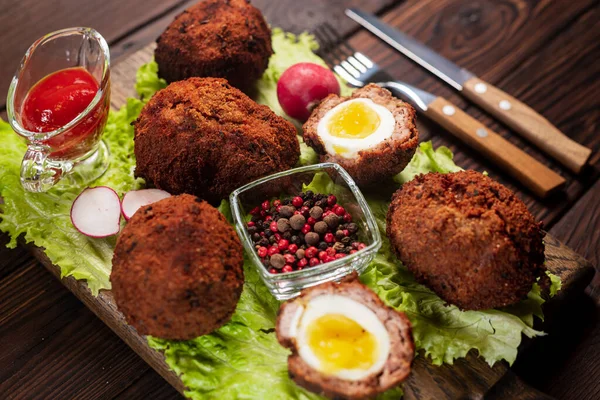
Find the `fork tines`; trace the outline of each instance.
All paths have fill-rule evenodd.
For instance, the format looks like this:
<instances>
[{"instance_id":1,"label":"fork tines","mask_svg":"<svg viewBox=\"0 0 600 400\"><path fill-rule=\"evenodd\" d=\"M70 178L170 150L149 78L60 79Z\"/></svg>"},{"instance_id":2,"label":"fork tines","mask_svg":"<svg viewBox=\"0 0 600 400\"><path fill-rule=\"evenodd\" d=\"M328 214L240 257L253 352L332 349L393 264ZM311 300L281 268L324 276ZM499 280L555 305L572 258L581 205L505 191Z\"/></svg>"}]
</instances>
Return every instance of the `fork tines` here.
<instances>
[{"instance_id":1,"label":"fork tines","mask_svg":"<svg viewBox=\"0 0 600 400\"><path fill-rule=\"evenodd\" d=\"M374 68L377 69L372 61L361 53L356 51L347 41L343 39L329 23L323 23L313 30L313 32L317 39L320 45L319 54L335 72L342 76L346 81L355 86L363 86L365 75L369 72L375 72Z\"/></svg>"}]
</instances>

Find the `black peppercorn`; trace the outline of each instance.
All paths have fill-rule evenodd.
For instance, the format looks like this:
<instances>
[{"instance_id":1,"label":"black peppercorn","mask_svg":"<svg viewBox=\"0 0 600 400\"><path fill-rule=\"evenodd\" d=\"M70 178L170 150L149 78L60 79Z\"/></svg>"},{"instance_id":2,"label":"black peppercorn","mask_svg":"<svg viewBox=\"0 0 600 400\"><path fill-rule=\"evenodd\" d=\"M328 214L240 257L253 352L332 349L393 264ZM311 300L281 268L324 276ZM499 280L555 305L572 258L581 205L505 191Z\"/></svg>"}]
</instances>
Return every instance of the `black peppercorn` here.
<instances>
[{"instance_id":1,"label":"black peppercorn","mask_svg":"<svg viewBox=\"0 0 600 400\"><path fill-rule=\"evenodd\" d=\"M264 232L266 237L269 238L273 235L273 232L269 229L265 229L265 231Z\"/></svg>"},{"instance_id":2,"label":"black peppercorn","mask_svg":"<svg viewBox=\"0 0 600 400\"><path fill-rule=\"evenodd\" d=\"M314 230L317 234L321 235L325 235L328 231L328 225L327 223L323 221L318 221L314 226Z\"/></svg>"},{"instance_id":3,"label":"black peppercorn","mask_svg":"<svg viewBox=\"0 0 600 400\"><path fill-rule=\"evenodd\" d=\"M275 254L270 257L270 265L277 269L282 269L285 264L285 259L283 255L279 254Z\"/></svg>"},{"instance_id":4,"label":"black peppercorn","mask_svg":"<svg viewBox=\"0 0 600 400\"><path fill-rule=\"evenodd\" d=\"M310 232L305 235L305 240L308 245L313 246L317 245L319 243L320 239L319 234L315 232Z\"/></svg>"},{"instance_id":5,"label":"black peppercorn","mask_svg":"<svg viewBox=\"0 0 600 400\"><path fill-rule=\"evenodd\" d=\"M284 218L288 218L294 215L295 207L288 205L286 205L281 207L279 212L280 216Z\"/></svg>"},{"instance_id":6,"label":"black peppercorn","mask_svg":"<svg viewBox=\"0 0 600 400\"><path fill-rule=\"evenodd\" d=\"M354 223L350 223L347 225L347 229L351 235L357 232L358 230L358 226Z\"/></svg>"},{"instance_id":7,"label":"black peppercorn","mask_svg":"<svg viewBox=\"0 0 600 400\"><path fill-rule=\"evenodd\" d=\"M289 222L292 228L296 230L301 230L302 228L306 222L306 220L304 216L300 214L296 214L298 215L294 215L290 218Z\"/></svg>"},{"instance_id":8,"label":"black peppercorn","mask_svg":"<svg viewBox=\"0 0 600 400\"><path fill-rule=\"evenodd\" d=\"M323 241L319 243L318 248L321 250L325 250L329 247L327 243Z\"/></svg>"},{"instance_id":9,"label":"black peppercorn","mask_svg":"<svg viewBox=\"0 0 600 400\"><path fill-rule=\"evenodd\" d=\"M262 238L260 234L256 233L255 232L252 236L252 240L255 242L258 242Z\"/></svg>"},{"instance_id":10,"label":"black peppercorn","mask_svg":"<svg viewBox=\"0 0 600 400\"><path fill-rule=\"evenodd\" d=\"M317 220L321 217L323 213L323 209L319 206L313 206L309 211L309 215L316 220Z\"/></svg>"},{"instance_id":11,"label":"black peppercorn","mask_svg":"<svg viewBox=\"0 0 600 400\"><path fill-rule=\"evenodd\" d=\"M331 230L332 228L332 230L337 228L339 224L339 219L340 219L337 215L333 214L329 214L328 216L324 218L324 221Z\"/></svg>"},{"instance_id":12,"label":"black peppercorn","mask_svg":"<svg viewBox=\"0 0 600 400\"><path fill-rule=\"evenodd\" d=\"M290 228L290 224L288 219L286 218L280 218L277 222L277 227L278 231L282 233L288 231Z\"/></svg>"},{"instance_id":13,"label":"black peppercorn","mask_svg":"<svg viewBox=\"0 0 600 400\"><path fill-rule=\"evenodd\" d=\"M290 240L292 236L291 232L289 231L287 231L283 233L282 236L283 239Z\"/></svg>"}]
</instances>

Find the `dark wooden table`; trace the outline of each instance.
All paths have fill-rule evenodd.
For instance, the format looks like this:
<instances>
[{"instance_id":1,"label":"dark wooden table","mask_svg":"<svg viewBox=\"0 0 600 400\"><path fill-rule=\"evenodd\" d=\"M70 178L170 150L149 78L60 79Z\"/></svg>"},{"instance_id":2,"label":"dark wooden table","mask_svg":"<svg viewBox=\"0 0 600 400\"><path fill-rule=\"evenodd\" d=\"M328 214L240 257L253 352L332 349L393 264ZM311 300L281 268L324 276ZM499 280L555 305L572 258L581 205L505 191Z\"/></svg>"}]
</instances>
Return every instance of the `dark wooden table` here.
<instances>
[{"instance_id":1,"label":"dark wooden table","mask_svg":"<svg viewBox=\"0 0 600 400\"><path fill-rule=\"evenodd\" d=\"M565 192L543 202L537 199L487 161L429 121L423 120L418 123L423 140L433 139L435 145L449 145L456 154L456 162L463 167L489 171L490 175L514 189L551 234L571 247L598 267L600 260L600 82L600 2L591 0L555 1L511 0L418 0L394 2L390 0L284 1L254 0L272 25L296 32L308 29L325 20L332 22L355 46L399 78L446 97L567 178ZM0 234L0 398L89 399L178 398L178 394L38 263L24 246L10 251L2 245L9 239ZM594 150L589 169L575 177L462 98L442 83L345 18L342 10L349 5L358 6L374 12L480 76L529 104L571 137ZM31 42L43 34L59 28L78 25L92 26L101 32L111 44L113 64L154 40L175 15L194 1L182 0L103 0L65 0L59 1L3 0L0 16L0 108L4 107L7 86L22 55ZM556 398L573 399L600 399L600 274L585 291L552 314L543 326L549 336L535 340L511 368L524 382ZM502 398L518 392L522 382L507 378L495 388L495 398Z\"/></svg>"}]
</instances>

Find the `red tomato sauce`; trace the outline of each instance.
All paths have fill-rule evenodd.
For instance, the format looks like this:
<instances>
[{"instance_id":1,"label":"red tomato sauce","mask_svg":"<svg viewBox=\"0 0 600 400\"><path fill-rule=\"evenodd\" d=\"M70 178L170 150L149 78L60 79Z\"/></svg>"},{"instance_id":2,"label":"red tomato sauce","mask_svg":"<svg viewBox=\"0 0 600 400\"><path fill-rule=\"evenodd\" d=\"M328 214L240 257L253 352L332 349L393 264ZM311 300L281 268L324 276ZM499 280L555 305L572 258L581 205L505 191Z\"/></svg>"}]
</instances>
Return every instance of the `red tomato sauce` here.
<instances>
[{"instance_id":1,"label":"red tomato sauce","mask_svg":"<svg viewBox=\"0 0 600 400\"><path fill-rule=\"evenodd\" d=\"M81 67L75 67L57 71L43 78L30 89L22 105L21 118L22 125L27 130L40 133L53 131L64 126L81 114L92 101L99 89L99 84L93 76L85 69ZM51 138L44 143L52 148L52 155L56 157L73 158L79 157L90 151L98 141L105 123L108 111L108 96L104 95L104 99L82 121L69 130Z\"/></svg>"},{"instance_id":2,"label":"red tomato sauce","mask_svg":"<svg viewBox=\"0 0 600 400\"><path fill-rule=\"evenodd\" d=\"M91 74L83 68L77 67L57 71L45 77L32 87L24 100L22 112L22 123L27 130L38 132L49 132L57 129L65 125L77 117L91 103L99 88L99 84Z\"/></svg>"}]
</instances>

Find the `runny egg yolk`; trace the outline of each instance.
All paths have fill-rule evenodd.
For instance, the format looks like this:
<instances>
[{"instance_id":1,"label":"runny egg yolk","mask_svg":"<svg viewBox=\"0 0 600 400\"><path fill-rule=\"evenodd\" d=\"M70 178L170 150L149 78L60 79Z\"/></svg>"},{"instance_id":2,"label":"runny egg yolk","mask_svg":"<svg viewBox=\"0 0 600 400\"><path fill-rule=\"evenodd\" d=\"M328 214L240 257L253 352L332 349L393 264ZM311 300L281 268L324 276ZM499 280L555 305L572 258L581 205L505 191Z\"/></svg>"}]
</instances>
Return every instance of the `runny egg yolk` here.
<instances>
[{"instance_id":1,"label":"runny egg yolk","mask_svg":"<svg viewBox=\"0 0 600 400\"><path fill-rule=\"evenodd\" d=\"M368 369L376 362L378 351L377 342L375 336L353 320L343 315L337 314L327 314L312 321L307 328L307 341L311 349L320 362L322 373L333 373L345 369Z\"/></svg>"},{"instance_id":2,"label":"runny egg yolk","mask_svg":"<svg viewBox=\"0 0 600 400\"><path fill-rule=\"evenodd\" d=\"M375 132L378 128L381 122L379 114L369 106L363 102L352 102L342 108L332 116L329 122L328 130L332 136L342 138L366 138Z\"/></svg>"}]
</instances>

